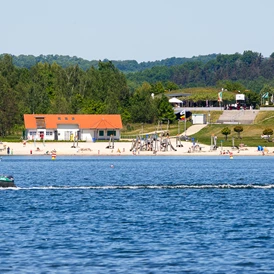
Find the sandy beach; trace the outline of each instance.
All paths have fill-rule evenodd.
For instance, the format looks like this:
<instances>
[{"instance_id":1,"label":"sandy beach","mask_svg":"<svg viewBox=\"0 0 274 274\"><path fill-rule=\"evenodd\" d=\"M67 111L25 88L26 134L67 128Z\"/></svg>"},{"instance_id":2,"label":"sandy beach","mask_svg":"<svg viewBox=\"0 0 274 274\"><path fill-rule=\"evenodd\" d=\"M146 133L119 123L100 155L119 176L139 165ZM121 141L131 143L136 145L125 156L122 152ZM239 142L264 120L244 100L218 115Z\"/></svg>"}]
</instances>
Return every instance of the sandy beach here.
<instances>
[{"instance_id":1,"label":"sandy beach","mask_svg":"<svg viewBox=\"0 0 274 274\"><path fill-rule=\"evenodd\" d=\"M230 151L235 156L274 156L273 148L264 148L264 151L258 151L258 147L243 147L238 149L229 147L219 147L215 150L211 150L210 146L202 144L196 144L194 145L190 142L181 142L181 146L176 146L176 141L171 138L171 143L174 149L168 146L166 151L146 151L138 149L132 149L132 142L114 142L114 148L108 148L109 144L108 142L79 142L78 145L71 142L33 142L19 143L5 142L0 145L0 156L9 155L35 156L50 155L55 152L58 158L58 155L77 156L85 155L86 156L127 156L131 155L136 156L140 155L141 156L195 156L218 156L220 155L229 156Z\"/></svg>"}]
</instances>

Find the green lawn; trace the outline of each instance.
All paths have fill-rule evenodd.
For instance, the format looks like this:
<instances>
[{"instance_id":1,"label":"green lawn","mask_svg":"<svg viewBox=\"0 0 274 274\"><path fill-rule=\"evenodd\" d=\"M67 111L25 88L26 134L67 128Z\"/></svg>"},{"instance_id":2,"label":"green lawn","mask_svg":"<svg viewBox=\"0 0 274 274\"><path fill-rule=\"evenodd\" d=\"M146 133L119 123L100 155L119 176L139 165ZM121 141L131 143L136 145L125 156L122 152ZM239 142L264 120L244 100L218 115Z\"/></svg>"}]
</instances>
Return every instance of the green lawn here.
<instances>
[{"instance_id":1,"label":"green lawn","mask_svg":"<svg viewBox=\"0 0 274 274\"><path fill-rule=\"evenodd\" d=\"M232 140L234 137L234 144L238 146L238 145L242 143L248 146L256 146L260 145L263 146L274 147L274 142L272 142L272 137L274 138L274 134L273 136L270 137L270 141L260 138L263 133L264 129L269 128L274 129L274 112L270 111L261 111L257 116L254 124L250 125L243 125L243 130L240 134L241 138L242 139L238 138L238 133L233 131L236 125L227 125L213 124L209 125L197 133L192 136L193 137L200 142L206 144L211 144L211 135L217 136L218 146L220 146L222 140L224 146L232 146ZM231 131L231 133L226 140L225 136L221 132L224 127L228 127Z\"/></svg>"},{"instance_id":2,"label":"green lawn","mask_svg":"<svg viewBox=\"0 0 274 274\"><path fill-rule=\"evenodd\" d=\"M240 134L240 140L238 137L238 133L233 131L236 125L231 125L215 124L219 117L222 111L211 111L210 114L210 120L211 124L208 125L203 129L199 132L193 135L196 141L209 145L211 144L211 139L213 135L217 137L217 145L220 146L222 141L222 146L232 146L232 140L234 137L234 145L237 146L242 143L248 146L258 146L258 145L270 147L274 147L274 142L272 142L272 137L274 138L274 135L270 138L271 142L268 142L268 140L261 139L261 134L262 136L264 128L270 128L274 130L274 111L260 111L253 125L243 125L243 130ZM125 138L128 136L133 137L133 138L142 133L148 133L152 132L156 130L168 130L171 137L172 136L176 136L180 131L180 135L184 130L184 122L180 122L179 127L177 122L168 126L166 124L162 124L162 126L147 124L135 124L131 125L129 130L124 129L122 132L122 137ZM224 127L228 127L231 131L231 132L226 141L226 137L221 132ZM208 112L198 111L194 113L203 113L208 115ZM190 122L187 122L187 128L192 125Z\"/></svg>"}]
</instances>

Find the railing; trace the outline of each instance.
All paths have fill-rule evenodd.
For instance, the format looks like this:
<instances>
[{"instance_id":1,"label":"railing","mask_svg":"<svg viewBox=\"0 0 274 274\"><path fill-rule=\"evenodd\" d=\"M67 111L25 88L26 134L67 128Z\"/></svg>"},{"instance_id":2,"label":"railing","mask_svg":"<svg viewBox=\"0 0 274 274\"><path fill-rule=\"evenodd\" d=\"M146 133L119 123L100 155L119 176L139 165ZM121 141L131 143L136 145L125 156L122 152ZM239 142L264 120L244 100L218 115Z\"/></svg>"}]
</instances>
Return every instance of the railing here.
<instances>
[{"instance_id":1,"label":"railing","mask_svg":"<svg viewBox=\"0 0 274 274\"><path fill-rule=\"evenodd\" d=\"M148 135L149 136L156 135L154 134L145 134L141 135L137 134L138 135L121 135L120 139L134 140L140 137L142 139L146 139Z\"/></svg>"},{"instance_id":2,"label":"railing","mask_svg":"<svg viewBox=\"0 0 274 274\"><path fill-rule=\"evenodd\" d=\"M120 139L132 139L130 140L135 139L139 136L139 135L121 135Z\"/></svg>"}]
</instances>

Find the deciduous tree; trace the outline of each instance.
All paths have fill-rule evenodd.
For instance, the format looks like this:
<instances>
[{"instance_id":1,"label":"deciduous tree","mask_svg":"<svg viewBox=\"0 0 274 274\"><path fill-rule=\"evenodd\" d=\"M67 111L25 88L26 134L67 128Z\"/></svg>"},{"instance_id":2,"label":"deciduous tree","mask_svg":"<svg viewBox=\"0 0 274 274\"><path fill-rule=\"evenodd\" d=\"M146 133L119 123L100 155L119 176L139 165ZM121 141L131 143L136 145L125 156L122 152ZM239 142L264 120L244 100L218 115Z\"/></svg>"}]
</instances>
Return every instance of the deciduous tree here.
<instances>
[{"instance_id":1,"label":"deciduous tree","mask_svg":"<svg viewBox=\"0 0 274 274\"><path fill-rule=\"evenodd\" d=\"M243 131L243 127L240 125L238 125L234 127L234 131L237 132L238 136L238 139L241 139L240 133Z\"/></svg>"},{"instance_id":2,"label":"deciduous tree","mask_svg":"<svg viewBox=\"0 0 274 274\"><path fill-rule=\"evenodd\" d=\"M273 130L271 128L267 128L263 130L263 135L267 135L268 136L268 140L270 143L270 136L273 135Z\"/></svg>"},{"instance_id":3,"label":"deciduous tree","mask_svg":"<svg viewBox=\"0 0 274 274\"><path fill-rule=\"evenodd\" d=\"M227 127L226 127L222 129L221 134L222 132L223 136L224 134L227 142L227 136L231 134L231 130Z\"/></svg>"}]
</instances>

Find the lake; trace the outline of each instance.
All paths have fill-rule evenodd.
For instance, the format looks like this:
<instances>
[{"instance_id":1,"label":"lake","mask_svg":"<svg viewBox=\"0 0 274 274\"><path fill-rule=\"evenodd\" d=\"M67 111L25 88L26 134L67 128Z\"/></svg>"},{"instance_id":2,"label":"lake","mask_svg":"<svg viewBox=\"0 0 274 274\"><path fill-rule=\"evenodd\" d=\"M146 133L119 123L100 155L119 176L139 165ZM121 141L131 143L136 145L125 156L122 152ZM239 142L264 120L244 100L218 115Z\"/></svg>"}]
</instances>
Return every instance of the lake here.
<instances>
[{"instance_id":1,"label":"lake","mask_svg":"<svg viewBox=\"0 0 274 274\"><path fill-rule=\"evenodd\" d=\"M274 201L273 157L235 157L232 161L228 156L204 157L135 156L121 157L59 157L55 160L51 160L50 156L5 156L0 163L1 173L10 174L14 176L17 189L0 189L0 226L0 273L186 273L268 273L274 270L274 237L273 233L274 221L273 205Z\"/></svg>"}]
</instances>

